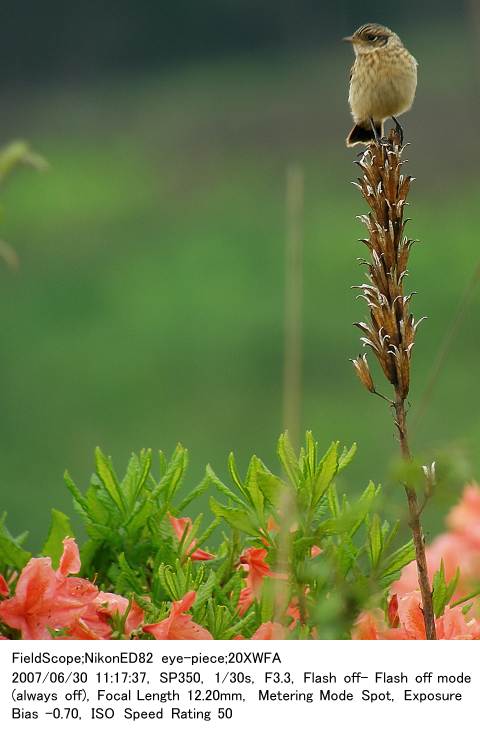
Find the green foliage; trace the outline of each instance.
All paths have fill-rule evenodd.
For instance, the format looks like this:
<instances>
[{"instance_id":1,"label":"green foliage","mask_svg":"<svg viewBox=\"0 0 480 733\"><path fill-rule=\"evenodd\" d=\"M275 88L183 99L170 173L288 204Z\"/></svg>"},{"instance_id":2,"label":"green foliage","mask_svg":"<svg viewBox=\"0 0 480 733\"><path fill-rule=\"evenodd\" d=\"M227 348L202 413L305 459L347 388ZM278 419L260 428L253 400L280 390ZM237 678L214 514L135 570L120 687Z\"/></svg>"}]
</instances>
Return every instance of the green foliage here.
<instances>
[{"instance_id":1,"label":"green foliage","mask_svg":"<svg viewBox=\"0 0 480 733\"><path fill-rule=\"evenodd\" d=\"M27 532L18 537L13 537L5 526L6 514L4 513L0 518L0 572L7 577L8 569L21 570L31 557L30 553L22 547L27 537Z\"/></svg>"},{"instance_id":2,"label":"green foliage","mask_svg":"<svg viewBox=\"0 0 480 733\"><path fill-rule=\"evenodd\" d=\"M63 513L56 509L52 509L51 514L51 523L47 539L42 550L43 555L51 557L53 566L57 567L63 551L63 540L67 537L72 537L73 533L69 518Z\"/></svg>"},{"instance_id":3,"label":"green foliage","mask_svg":"<svg viewBox=\"0 0 480 733\"><path fill-rule=\"evenodd\" d=\"M380 487L370 483L355 503L337 492L336 479L354 457L355 446L347 450L334 441L323 454L309 431L304 445L297 456L285 432L278 441L279 474L273 473L256 455L251 458L243 477L232 452L227 460L229 482L223 482L209 465L201 482L191 489L184 488L188 463L188 451L179 444L169 458L160 451L155 465L150 449L131 456L123 477L118 475L111 459L98 448L95 452L95 470L85 491L80 490L67 472L64 480L89 537L81 549L82 575L95 579L99 588L126 596L143 608L148 622L157 622L167 617L171 603L180 601L193 590L196 594L190 612L196 622L207 628L215 638L229 639L240 633L249 638L261 624L274 619L291 628L292 637L346 638L358 613L373 596L381 594L412 556L411 543L392 551L392 545L397 529L381 519L376 508ZM42 551L58 566L65 536L73 535L68 516L53 509L50 530ZM12 538L1 523L0 543L3 569L21 569L30 556L21 546L23 538ZM210 494L209 504L212 515L209 520L201 513L188 518L180 515L205 493ZM114 619L115 634L121 637L126 617ZM439 579L437 586L438 604L448 596ZM215 543L214 554L206 548L208 542Z\"/></svg>"},{"instance_id":4,"label":"green foliage","mask_svg":"<svg viewBox=\"0 0 480 733\"><path fill-rule=\"evenodd\" d=\"M445 608L450 602L456 590L460 575L458 568L452 580L448 583L446 582L444 564L442 559L440 568L434 575L432 592L433 606L435 617L439 617L443 615Z\"/></svg>"}]
</instances>

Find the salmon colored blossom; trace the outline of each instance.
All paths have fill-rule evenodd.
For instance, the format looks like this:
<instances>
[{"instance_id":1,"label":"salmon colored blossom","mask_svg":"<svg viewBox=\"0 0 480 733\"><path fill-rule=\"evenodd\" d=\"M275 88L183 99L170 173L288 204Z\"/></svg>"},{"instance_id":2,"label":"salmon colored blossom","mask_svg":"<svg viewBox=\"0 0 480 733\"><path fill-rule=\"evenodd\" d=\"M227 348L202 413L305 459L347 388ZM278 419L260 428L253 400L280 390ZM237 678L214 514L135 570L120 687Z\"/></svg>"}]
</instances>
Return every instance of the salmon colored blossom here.
<instances>
[{"instance_id":1,"label":"salmon colored blossom","mask_svg":"<svg viewBox=\"0 0 480 733\"><path fill-rule=\"evenodd\" d=\"M10 591L9 586L3 575L0 574L0 596L5 597L9 596Z\"/></svg>"},{"instance_id":2,"label":"salmon colored blossom","mask_svg":"<svg viewBox=\"0 0 480 733\"><path fill-rule=\"evenodd\" d=\"M21 631L23 639L51 639L51 631L63 633L56 638L63 639L102 640L112 638L112 627L109 622L116 613L123 617L129 606L129 600L117 594L100 592L94 584L81 578L68 576L79 572L81 567L80 553L74 539L66 538L63 542L63 551L57 572L53 570L50 558L32 558L19 576L14 596L0 603L0 619L9 626ZM141 626L143 622L143 612L133 600L125 624L125 635L130 636L133 630ZM8 586L2 577L0 581L0 594L8 593Z\"/></svg>"},{"instance_id":3,"label":"salmon colored blossom","mask_svg":"<svg viewBox=\"0 0 480 733\"><path fill-rule=\"evenodd\" d=\"M397 599L398 608L393 617L397 626L393 627L386 622L384 615L380 609L364 612L359 616L352 633L352 638L358 640L426 640L424 619L421 607L421 597L419 592L411 592ZM436 619L436 628L437 638L443 640L471 640L480 639L480 623L474 619L467 621L459 605L452 608L447 607L443 615Z\"/></svg>"},{"instance_id":4,"label":"salmon colored blossom","mask_svg":"<svg viewBox=\"0 0 480 733\"><path fill-rule=\"evenodd\" d=\"M478 550L480 550L480 487L474 483L465 487L461 501L450 511L447 520L447 524L450 530L461 535L467 540Z\"/></svg>"},{"instance_id":5,"label":"salmon colored blossom","mask_svg":"<svg viewBox=\"0 0 480 733\"><path fill-rule=\"evenodd\" d=\"M31 640L52 639L49 629L58 630L70 626L86 611L98 593L98 589L89 581L79 578L66 576L73 570L79 569L76 546L74 540L67 538L64 542L64 550L58 571L53 570L50 558L32 558L23 569L16 586L15 595L0 603L0 619L10 627L21 630L22 638Z\"/></svg>"},{"instance_id":6,"label":"salmon colored blossom","mask_svg":"<svg viewBox=\"0 0 480 733\"><path fill-rule=\"evenodd\" d=\"M110 621L114 615L124 616L129 606L128 599L116 594L103 592L99 592L86 611L69 629L65 639L102 640L108 640L112 638L112 627ZM125 636L130 637L133 631L141 627L144 620L144 612L133 599L127 618L125 622L124 629Z\"/></svg>"},{"instance_id":7,"label":"salmon colored blossom","mask_svg":"<svg viewBox=\"0 0 480 733\"><path fill-rule=\"evenodd\" d=\"M472 584L476 582L480 576L480 551L471 545L469 541L462 535L453 533L444 533L436 538L426 549L426 556L429 579L432 584L434 575L440 568L443 561L446 582L450 582L455 576L458 568L460 572L460 577L453 600L457 600L466 595L471 590ZM416 562L412 561L403 570L399 579L393 583L391 590L392 594L404 595L419 588Z\"/></svg>"},{"instance_id":8,"label":"salmon colored blossom","mask_svg":"<svg viewBox=\"0 0 480 733\"><path fill-rule=\"evenodd\" d=\"M192 521L190 518L186 517L177 518L171 515L168 515L173 529L179 541L183 538L186 532L188 533L192 525ZM215 555L212 554L198 548L189 555L193 561L208 561L214 559ZM185 553L188 555L192 549L196 545L196 541L192 540Z\"/></svg>"},{"instance_id":9,"label":"salmon colored blossom","mask_svg":"<svg viewBox=\"0 0 480 733\"><path fill-rule=\"evenodd\" d=\"M279 623L275 622L266 622L261 625L257 630L252 637L252 640L282 640L286 638L287 633L287 629Z\"/></svg>"},{"instance_id":10,"label":"salmon colored blossom","mask_svg":"<svg viewBox=\"0 0 480 733\"><path fill-rule=\"evenodd\" d=\"M465 487L461 500L450 512L447 519L447 524L450 531L439 536L426 548L426 555L429 578L431 583L435 573L439 570L443 561L446 581L450 582L459 570L460 576L453 599L455 601L467 595L477 587L480 570L480 489L475 483ZM416 563L412 562L404 568L399 580L394 583L391 590L393 594L403 595L409 592L419 590Z\"/></svg>"},{"instance_id":11,"label":"salmon colored blossom","mask_svg":"<svg viewBox=\"0 0 480 733\"><path fill-rule=\"evenodd\" d=\"M268 550L261 548L250 547L245 549L240 558L240 566L247 572L246 583L246 587L242 589L237 608L240 615L244 615L245 613L255 600L260 598L262 585L265 577L270 577L280 580L288 580L288 575L281 573L273 573L270 568L266 560Z\"/></svg>"},{"instance_id":12,"label":"salmon colored blossom","mask_svg":"<svg viewBox=\"0 0 480 733\"><path fill-rule=\"evenodd\" d=\"M147 633L152 634L156 640L213 640L212 636L208 630L193 621L192 617L186 613L194 603L196 595L195 591L190 591L179 601L173 602L170 614L167 618L160 622L143 626L143 630Z\"/></svg>"}]
</instances>

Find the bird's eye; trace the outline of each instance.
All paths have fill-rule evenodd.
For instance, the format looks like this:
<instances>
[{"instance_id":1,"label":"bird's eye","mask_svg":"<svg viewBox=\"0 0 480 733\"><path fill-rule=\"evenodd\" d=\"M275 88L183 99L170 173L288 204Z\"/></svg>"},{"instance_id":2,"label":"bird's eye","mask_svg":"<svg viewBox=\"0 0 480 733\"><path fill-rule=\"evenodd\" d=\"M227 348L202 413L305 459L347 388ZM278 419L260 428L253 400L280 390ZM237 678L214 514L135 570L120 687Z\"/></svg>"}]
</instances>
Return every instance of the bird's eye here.
<instances>
[{"instance_id":1,"label":"bird's eye","mask_svg":"<svg viewBox=\"0 0 480 733\"><path fill-rule=\"evenodd\" d=\"M368 34L367 36L367 40L370 42L375 42L378 38L379 37L373 34Z\"/></svg>"}]
</instances>

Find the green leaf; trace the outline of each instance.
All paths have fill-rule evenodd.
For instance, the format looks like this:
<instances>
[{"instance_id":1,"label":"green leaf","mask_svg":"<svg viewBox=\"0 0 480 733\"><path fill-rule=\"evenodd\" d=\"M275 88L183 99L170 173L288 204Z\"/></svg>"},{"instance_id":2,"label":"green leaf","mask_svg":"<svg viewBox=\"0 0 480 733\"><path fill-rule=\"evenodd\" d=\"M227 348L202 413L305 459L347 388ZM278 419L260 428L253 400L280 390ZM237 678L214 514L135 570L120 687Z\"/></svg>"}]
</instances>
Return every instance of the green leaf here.
<instances>
[{"instance_id":1,"label":"green leaf","mask_svg":"<svg viewBox=\"0 0 480 733\"><path fill-rule=\"evenodd\" d=\"M336 475L338 471L338 442L333 442L325 455L322 459L314 478L312 489L312 508L316 506L327 490Z\"/></svg>"},{"instance_id":2,"label":"green leaf","mask_svg":"<svg viewBox=\"0 0 480 733\"><path fill-rule=\"evenodd\" d=\"M133 453L128 464L125 476L122 481L121 486L122 495L126 498L130 509L133 509L134 505L141 493L150 474L152 459L152 454L151 450L142 450L139 457Z\"/></svg>"},{"instance_id":3,"label":"green leaf","mask_svg":"<svg viewBox=\"0 0 480 733\"><path fill-rule=\"evenodd\" d=\"M257 515L260 524L263 524L264 516L264 497L259 487L257 477L257 471L259 462L257 457L253 456L250 461L245 482L245 487L248 498Z\"/></svg>"},{"instance_id":4,"label":"green leaf","mask_svg":"<svg viewBox=\"0 0 480 733\"><path fill-rule=\"evenodd\" d=\"M243 484L239 475L239 474L233 452L230 452L228 459L228 466L231 477L234 482L241 493L245 493L244 490Z\"/></svg>"},{"instance_id":5,"label":"green leaf","mask_svg":"<svg viewBox=\"0 0 480 733\"><path fill-rule=\"evenodd\" d=\"M292 446L287 432L284 432L280 437L277 446L277 451L284 470L294 487L298 487L301 477L299 463Z\"/></svg>"},{"instance_id":6,"label":"green leaf","mask_svg":"<svg viewBox=\"0 0 480 733\"><path fill-rule=\"evenodd\" d=\"M380 518L378 514L374 514L368 531L368 546L370 562L372 569L374 569L378 566L383 550L383 535Z\"/></svg>"},{"instance_id":7,"label":"green leaf","mask_svg":"<svg viewBox=\"0 0 480 733\"><path fill-rule=\"evenodd\" d=\"M254 536L258 535L259 531L258 527L249 513L243 510L231 507L227 507L218 503L213 496L210 499L210 507L212 511L216 516L224 518L229 525L246 533Z\"/></svg>"},{"instance_id":8,"label":"green leaf","mask_svg":"<svg viewBox=\"0 0 480 733\"><path fill-rule=\"evenodd\" d=\"M69 472L65 470L64 476L64 480L68 490L69 490L78 506L88 515L88 506L85 498L71 478Z\"/></svg>"},{"instance_id":9,"label":"green leaf","mask_svg":"<svg viewBox=\"0 0 480 733\"><path fill-rule=\"evenodd\" d=\"M211 597L217 583L217 579L216 574L211 570L207 579L198 589L193 607L194 610L197 610Z\"/></svg>"},{"instance_id":10,"label":"green leaf","mask_svg":"<svg viewBox=\"0 0 480 733\"><path fill-rule=\"evenodd\" d=\"M434 574L432 597L434 613L436 618L442 616L454 593L457 586L460 575L458 567L454 578L447 584L445 576L445 572L443 560L442 560L439 570Z\"/></svg>"},{"instance_id":11,"label":"green leaf","mask_svg":"<svg viewBox=\"0 0 480 733\"><path fill-rule=\"evenodd\" d=\"M13 540L3 534L0 534L0 563L5 565L14 567L17 570L22 570L23 568L31 558L31 553L27 551L20 546ZM0 530L4 530L1 526Z\"/></svg>"},{"instance_id":12,"label":"green leaf","mask_svg":"<svg viewBox=\"0 0 480 733\"><path fill-rule=\"evenodd\" d=\"M337 563L343 578L346 578L354 564L358 555L358 550L351 539L350 537L345 537L337 549Z\"/></svg>"},{"instance_id":13,"label":"green leaf","mask_svg":"<svg viewBox=\"0 0 480 733\"><path fill-rule=\"evenodd\" d=\"M164 474L152 493L152 497L156 499L160 494L165 494L165 499L167 503L171 502L180 486L184 477L188 464L188 451L179 443L175 449L171 459L167 466Z\"/></svg>"},{"instance_id":14,"label":"green leaf","mask_svg":"<svg viewBox=\"0 0 480 733\"><path fill-rule=\"evenodd\" d=\"M73 537L73 533L70 522L69 517L60 511L52 508L51 513L51 522L47 539L42 550L42 555L51 557L53 567L57 568L63 552L63 540L67 537Z\"/></svg>"},{"instance_id":15,"label":"green leaf","mask_svg":"<svg viewBox=\"0 0 480 733\"><path fill-rule=\"evenodd\" d=\"M381 566L380 578L385 578L388 576L392 576L400 571L408 564L415 559L415 550L412 539L408 542L384 559Z\"/></svg>"},{"instance_id":16,"label":"green leaf","mask_svg":"<svg viewBox=\"0 0 480 733\"><path fill-rule=\"evenodd\" d=\"M241 499L224 484L218 477L213 470L210 465L207 465L206 470L207 475L210 480L219 491L231 500L247 509L246 503Z\"/></svg>"},{"instance_id":17,"label":"green leaf","mask_svg":"<svg viewBox=\"0 0 480 733\"><path fill-rule=\"evenodd\" d=\"M210 484L210 479L208 475L205 475L201 482L184 497L180 502L176 508L176 511L178 515L191 503L197 498L203 494L208 488Z\"/></svg>"},{"instance_id":18,"label":"green leaf","mask_svg":"<svg viewBox=\"0 0 480 733\"><path fill-rule=\"evenodd\" d=\"M258 461L256 477L259 489L270 504L275 505L281 492L282 488L286 490L288 489L279 477L269 471L259 459Z\"/></svg>"},{"instance_id":19,"label":"green leaf","mask_svg":"<svg viewBox=\"0 0 480 733\"><path fill-rule=\"evenodd\" d=\"M126 510L125 502L121 490L121 488L115 475L109 459L104 455L98 446L95 451L95 460L97 473L109 495L122 514L124 514Z\"/></svg>"},{"instance_id":20,"label":"green leaf","mask_svg":"<svg viewBox=\"0 0 480 733\"><path fill-rule=\"evenodd\" d=\"M330 512L334 518L338 518L340 512L340 508L338 499L338 495L334 484L331 484L328 489L327 496L328 503Z\"/></svg>"},{"instance_id":21,"label":"green leaf","mask_svg":"<svg viewBox=\"0 0 480 733\"><path fill-rule=\"evenodd\" d=\"M123 552L118 556L118 562L121 573L121 581L118 578L117 582L122 582L123 586L124 587L140 595L145 591L140 580L135 571L130 566L127 561Z\"/></svg>"},{"instance_id":22,"label":"green leaf","mask_svg":"<svg viewBox=\"0 0 480 733\"><path fill-rule=\"evenodd\" d=\"M362 525L370 511L374 502L380 491L380 486L376 487L374 483L370 481L368 485L354 506L354 510L357 514L357 519L350 531L351 536L353 537Z\"/></svg>"},{"instance_id":23,"label":"green leaf","mask_svg":"<svg viewBox=\"0 0 480 733\"><path fill-rule=\"evenodd\" d=\"M338 470L339 472L345 469L350 463L353 459L357 451L357 444L353 443L350 449L348 450L344 448L338 462Z\"/></svg>"}]
</instances>

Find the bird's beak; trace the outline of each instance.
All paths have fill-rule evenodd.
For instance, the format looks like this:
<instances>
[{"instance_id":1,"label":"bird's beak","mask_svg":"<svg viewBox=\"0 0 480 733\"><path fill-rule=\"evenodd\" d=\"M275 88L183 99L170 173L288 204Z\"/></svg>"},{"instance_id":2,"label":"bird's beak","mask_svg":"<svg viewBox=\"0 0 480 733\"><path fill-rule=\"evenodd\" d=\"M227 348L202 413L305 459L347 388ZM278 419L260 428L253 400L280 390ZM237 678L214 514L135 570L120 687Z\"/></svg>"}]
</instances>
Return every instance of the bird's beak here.
<instances>
[{"instance_id":1,"label":"bird's beak","mask_svg":"<svg viewBox=\"0 0 480 733\"><path fill-rule=\"evenodd\" d=\"M342 38L342 41L350 43L353 43L353 36L349 36Z\"/></svg>"}]
</instances>

